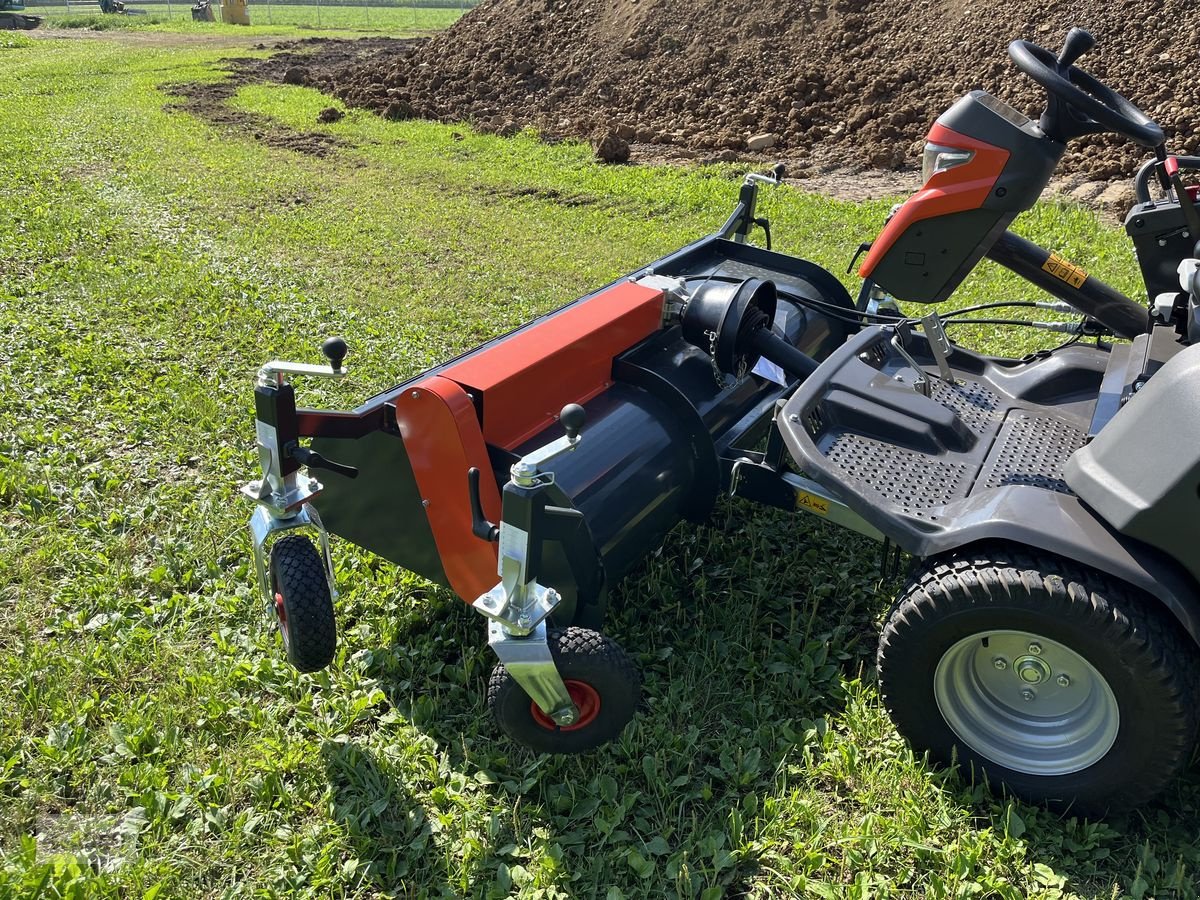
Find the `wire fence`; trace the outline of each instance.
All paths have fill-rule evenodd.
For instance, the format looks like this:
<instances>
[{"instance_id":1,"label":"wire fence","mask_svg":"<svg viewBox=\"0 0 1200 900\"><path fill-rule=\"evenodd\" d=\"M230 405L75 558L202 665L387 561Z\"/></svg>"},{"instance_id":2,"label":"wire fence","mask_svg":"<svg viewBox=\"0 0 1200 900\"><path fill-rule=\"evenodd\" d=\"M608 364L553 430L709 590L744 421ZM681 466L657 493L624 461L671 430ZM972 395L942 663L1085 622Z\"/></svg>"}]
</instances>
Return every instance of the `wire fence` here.
<instances>
[{"instance_id":1,"label":"wire fence","mask_svg":"<svg viewBox=\"0 0 1200 900\"><path fill-rule=\"evenodd\" d=\"M287 25L319 28L400 31L431 31L447 27L480 0L305 0L301 3L290 0L250 0L247 5L251 23L257 25ZM29 13L45 17L48 25L68 24L72 18L102 16L99 0L24 0ZM195 0L125 0L126 12L135 15L146 15L146 22L190 21ZM221 22L219 0L212 0L212 11L216 21Z\"/></svg>"}]
</instances>

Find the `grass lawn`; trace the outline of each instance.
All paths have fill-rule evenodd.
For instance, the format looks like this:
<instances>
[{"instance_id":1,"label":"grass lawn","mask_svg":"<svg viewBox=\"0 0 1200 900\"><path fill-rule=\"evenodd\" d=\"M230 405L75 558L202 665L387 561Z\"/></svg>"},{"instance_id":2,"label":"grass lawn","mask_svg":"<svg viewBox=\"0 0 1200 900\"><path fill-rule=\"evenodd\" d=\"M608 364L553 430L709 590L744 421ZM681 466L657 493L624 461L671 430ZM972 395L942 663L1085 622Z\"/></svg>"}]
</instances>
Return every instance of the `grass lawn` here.
<instances>
[{"instance_id":1,"label":"grass lawn","mask_svg":"<svg viewBox=\"0 0 1200 900\"><path fill-rule=\"evenodd\" d=\"M353 110L337 125L316 125L316 112L334 101L303 88L253 85L236 95L237 106L296 129L334 134L343 148L324 159L274 147L170 109L162 85L220 78L221 41L164 46L123 36L89 41L0 36L0 126L8 175L0 193L0 684L0 897L788 897L1191 897L1200 861L1200 786L1194 774L1143 812L1098 823L1060 817L924 765L892 731L873 684L876 628L896 585L879 583L877 546L814 522L729 501L706 527L680 527L619 587L608 629L637 660L645 679L646 708L617 742L586 758L536 757L499 737L482 702L491 660L481 619L446 592L338 541L340 653L320 676L295 675L256 599L239 484L255 474L251 383L258 365L273 357L317 361L319 339L340 332L352 343L352 377L340 384L301 384L301 402L346 406L715 229L733 205L738 171L596 166L585 147L474 135L468 128L383 120ZM763 198L780 246L841 273L858 242L874 235L891 201L852 205L780 188ZM1133 293L1135 264L1123 237L1079 210L1044 204L1023 220L1023 231ZM1019 283L985 266L961 295L961 303L1030 295ZM1037 344L982 329L971 339L1020 353Z\"/></svg>"},{"instance_id":2,"label":"grass lawn","mask_svg":"<svg viewBox=\"0 0 1200 900\"><path fill-rule=\"evenodd\" d=\"M146 15L126 16L70 11L65 4L46 6L28 6L25 13L44 17L44 27L98 30L120 30L181 32L214 36L271 32L282 26L304 30L332 29L354 32L428 32L448 27L461 16L458 8L419 8L408 6L373 4L365 0L353 3L344 3L337 0L319 4L276 4L253 2L249 5L251 27L223 25L218 2L212 2L215 23L194 23L191 18L191 1L180 0L172 3L128 4L131 9L141 9Z\"/></svg>"}]
</instances>

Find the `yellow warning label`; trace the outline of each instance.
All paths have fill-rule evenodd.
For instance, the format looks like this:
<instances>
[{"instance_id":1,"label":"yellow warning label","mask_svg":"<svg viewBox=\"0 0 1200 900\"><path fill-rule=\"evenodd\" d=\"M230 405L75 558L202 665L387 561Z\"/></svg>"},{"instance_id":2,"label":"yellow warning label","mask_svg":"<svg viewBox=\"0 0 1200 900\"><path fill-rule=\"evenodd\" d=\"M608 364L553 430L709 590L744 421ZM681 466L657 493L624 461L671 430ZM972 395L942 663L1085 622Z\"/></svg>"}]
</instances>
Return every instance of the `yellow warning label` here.
<instances>
[{"instance_id":1,"label":"yellow warning label","mask_svg":"<svg viewBox=\"0 0 1200 900\"><path fill-rule=\"evenodd\" d=\"M796 499L796 508L803 509L824 516L828 515L829 511L829 505L828 501L820 497L804 491L798 491Z\"/></svg>"},{"instance_id":2,"label":"yellow warning label","mask_svg":"<svg viewBox=\"0 0 1200 900\"><path fill-rule=\"evenodd\" d=\"M1042 266L1042 270L1078 289L1088 277L1086 271L1055 253L1051 253L1049 257Z\"/></svg>"}]
</instances>

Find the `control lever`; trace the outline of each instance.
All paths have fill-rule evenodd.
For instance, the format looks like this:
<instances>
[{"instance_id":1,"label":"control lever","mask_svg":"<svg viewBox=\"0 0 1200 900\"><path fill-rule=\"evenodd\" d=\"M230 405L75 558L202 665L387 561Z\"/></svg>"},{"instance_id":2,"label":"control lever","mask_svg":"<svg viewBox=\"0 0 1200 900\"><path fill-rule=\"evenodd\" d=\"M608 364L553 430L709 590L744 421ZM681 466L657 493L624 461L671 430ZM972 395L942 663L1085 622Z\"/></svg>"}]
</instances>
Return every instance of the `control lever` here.
<instances>
[{"instance_id":1,"label":"control lever","mask_svg":"<svg viewBox=\"0 0 1200 900\"><path fill-rule=\"evenodd\" d=\"M909 324L905 321L894 325L894 331L890 344L915 372L914 390L926 397L932 397L932 386L927 375L919 362L915 360L905 347L911 333Z\"/></svg>"},{"instance_id":2,"label":"control lever","mask_svg":"<svg viewBox=\"0 0 1200 900\"><path fill-rule=\"evenodd\" d=\"M310 469L325 469L352 479L357 478L359 470L355 467L335 462L327 459L317 452L292 442L287 449L287 454Z\"/></svg>"},{"instance_id":3,"label":"control lever","mask_svg":"<svg viewBox=\"0 0 1200 900\"><path fill-rule=\"evenodd\" d=\"M337 373L342 371L342 364L348 352L347 342L341 336L335 336L327 339L321 344L321 351L329 361L333 372Z\"/></svg>"},{"instance_id":4,"label":"control lever","mask_svg":"<svg viewBox=\"0 0 1200 900\"><path fill-rule=\"evenodd\" d=\"M559 420L569 441L573 446L578 439L581 429L586 422L586 412L580 404L571 403L564 406L560 412Z\"/></svg>"},{"instance_id":5,"label":"control lever","mask_svg":"<svg viewBox=\"0 0 1200 900\"><path fill-rule=\"evenodd\" d=\"M512 466L511 472L514 481L521 486L531 486L538 475L542 466L561 453L573 451L580 441L580 432L586 421L586 412L583 407L575 403L569 403L560 410L559 421L565 432L564 436L555 440L525 456Z\"/></svg>"},{"instance_id":6,"label":"control lever","mask_svg":"<svg viewBox=\"0 0 1200 900\"><path fill-rule=\"evenodd\" d=\"M347 342L341 337L330 337L323 342L321 350L329 362L329 367L305 363L295 363L282 360L273 360L260 367L255 384L265 387L283 385L286 375L300 375L330 378L340 378L346 375L347 371L343 366L343 362L348 352Z\"/></svg>"},{"instance_id":7,"label":"control lever","mask_svg":"<svg viewBox=\"0 0 1200 900\"><path fill-rule=\"evenodd\" d=\"M472 533L477 537L489 542L498 542L500 530L499 526L486 519L482 506L480 492L480 470L476 467L469 467L468 472L468 489L472 520Z\"/></svg>"}]
</instances>

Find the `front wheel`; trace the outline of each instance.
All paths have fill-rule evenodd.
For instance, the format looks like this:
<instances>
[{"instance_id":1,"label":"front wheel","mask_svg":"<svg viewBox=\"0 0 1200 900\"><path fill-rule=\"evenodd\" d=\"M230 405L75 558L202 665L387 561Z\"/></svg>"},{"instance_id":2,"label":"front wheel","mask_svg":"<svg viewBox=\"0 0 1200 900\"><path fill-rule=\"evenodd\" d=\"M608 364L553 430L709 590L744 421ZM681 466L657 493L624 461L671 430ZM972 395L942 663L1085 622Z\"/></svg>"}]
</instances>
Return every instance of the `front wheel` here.
<instances>
[{"instance_id":1,"label":"front wheel","mask_svg":"<svg viewBox=\"0 0 1200 900\"><path fill-rule=\"evenodd\" d=\"M931 561L914 576L891 610L879 642L878 665L883 699L899 731L919 750L927 750L936 761L980 772L1025 799L1065 807L1084 814L1101 814L1140 805L1158 794L1187 764L1194 746L1199 696L1196 648L1157 601L1078 565L1012 548L991 552L961 552Z\"/></svg>"},{"instance_id":2,"label":"front wheel","mask_svg":"<svg viewBox=\"0 0 1200 900\"><path fill-rule=\"evenodd\" d=\"M513 740L539 752L556 753L579 753L594 749L616 737L634 716L640 697L640 678L634 665L619 645L596 631L579 627L548 630L547 641L554 661L579 714L576 722L568 726L559 726L534 703L502 664L496 666L489 680L487 702L500 728Z\"/></svg>"},{"instance_id":3,"label":"front wheel","mask_svg":"<svg viewBox=\"0 0 1200 900\"><path fill-rule=\"evenodd\" d=\"M294 667L301 672L310 673L324 668L332 661L336 648L336 623L331 593L324 563L319 552L308 538L296 533L279 538L271 548L270 571L274 608L287 657Z\"/></svg>"}]
</instances>

